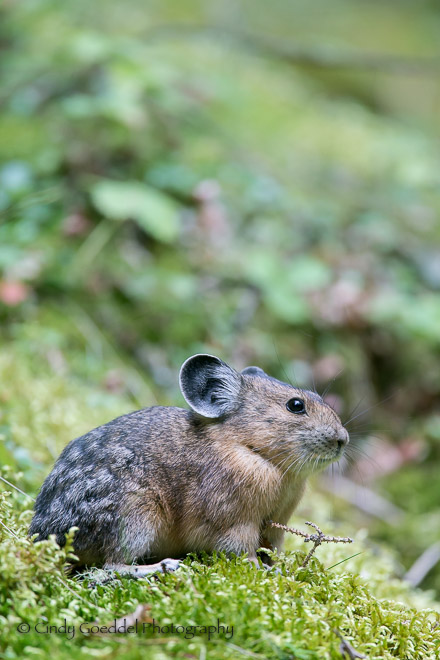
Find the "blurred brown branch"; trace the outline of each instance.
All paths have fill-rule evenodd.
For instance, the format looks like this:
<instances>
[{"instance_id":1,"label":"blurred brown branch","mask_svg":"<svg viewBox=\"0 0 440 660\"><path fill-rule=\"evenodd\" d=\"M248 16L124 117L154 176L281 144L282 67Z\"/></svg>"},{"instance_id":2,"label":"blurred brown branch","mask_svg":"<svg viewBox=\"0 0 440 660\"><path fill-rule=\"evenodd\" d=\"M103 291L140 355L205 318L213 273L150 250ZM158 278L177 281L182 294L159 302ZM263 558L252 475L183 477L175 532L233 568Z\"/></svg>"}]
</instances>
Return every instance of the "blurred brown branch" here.
<instances>
[{"instance_id":1,"label":"blurred brown branch","mask_svg":"<svg viewBox=\"0 0 440 660\"><path fill-rule=\"evenodd\" d=\"M382 496L368 488L356 483L345 477L340 476L326 477L322 477L320 481L321 486L327 491L355 506L369 515L374 516L385 521L391 525L398 525L404 518L405 512Z\"/></svg>"},{"instance_id":2,"label":"blurred brown branch","mask_svg":"<svg viewBox=\"0 0 440 660\"><path fill-rule=\"evenodd\" d=\"M404 577L413 587L418 586L423 580L428 573L440 560L440 542L436 542L424 551L422 555L418 558L407 572Z\"/></svg>"}]
</instances>

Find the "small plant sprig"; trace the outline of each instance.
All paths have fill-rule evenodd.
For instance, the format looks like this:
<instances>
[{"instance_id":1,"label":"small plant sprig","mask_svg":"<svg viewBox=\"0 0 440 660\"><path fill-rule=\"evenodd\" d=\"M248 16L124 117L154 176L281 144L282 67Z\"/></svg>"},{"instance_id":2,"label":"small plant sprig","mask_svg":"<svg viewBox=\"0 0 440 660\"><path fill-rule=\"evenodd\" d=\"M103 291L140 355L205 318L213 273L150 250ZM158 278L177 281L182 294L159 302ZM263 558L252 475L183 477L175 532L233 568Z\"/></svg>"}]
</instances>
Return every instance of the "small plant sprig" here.
<instances>
[{"instance_id":1,"label":"small plant sprig","mask_svg":"<svg viewBox=\"0 0 440 660\"><path fill-rule=\"evenodd\" d=\"M267 522L270 526L280 528L287 532L303 537L306 543L310 541L313 543L313 546L307 555L301 566L301 568L306 566L320 544L324 542L329 543L352 543L353 539L349 537L337 537L325 535L319 527L315 523L308 521L305 524L314 528L318 532L309 534L297 529L291 528L285 525L271 521Z\"/></svg>"}]
</instances>

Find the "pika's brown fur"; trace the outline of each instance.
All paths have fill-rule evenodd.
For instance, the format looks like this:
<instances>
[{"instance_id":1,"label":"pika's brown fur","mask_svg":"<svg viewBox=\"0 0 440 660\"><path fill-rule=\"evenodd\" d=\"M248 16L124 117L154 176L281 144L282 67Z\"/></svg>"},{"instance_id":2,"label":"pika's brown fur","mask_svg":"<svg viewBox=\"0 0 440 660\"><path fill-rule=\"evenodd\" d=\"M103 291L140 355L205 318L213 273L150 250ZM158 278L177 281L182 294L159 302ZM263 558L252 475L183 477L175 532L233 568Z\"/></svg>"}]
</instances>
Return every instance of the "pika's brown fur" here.
<instances>
[{"instance_id":1,"label":"pika's brown fur","mask_svg":"<svg viewBox=\"0 0 440 660\"><path fill-rule=\"evenodd\" d=\"M311 472L324 467L340 457L349 437L338 416L316 393L302 390L267 376L261 369L250 367L239 373L214 356L196 355L184 362L180 377L181 389L192 410L169 407L153 407L122 416L72 441L63 451L39 492L29 533L44 539L54 533L61 545L69 528L76 525L75 550L81 564L110 566L160 561L168 557L181 557L190 552L219 550L238 554L245 551L252 560L260 546L281 548L284 531L266 526L269 519L286 524L303 494L306 478Z\"/></svg>"}]
</instances>

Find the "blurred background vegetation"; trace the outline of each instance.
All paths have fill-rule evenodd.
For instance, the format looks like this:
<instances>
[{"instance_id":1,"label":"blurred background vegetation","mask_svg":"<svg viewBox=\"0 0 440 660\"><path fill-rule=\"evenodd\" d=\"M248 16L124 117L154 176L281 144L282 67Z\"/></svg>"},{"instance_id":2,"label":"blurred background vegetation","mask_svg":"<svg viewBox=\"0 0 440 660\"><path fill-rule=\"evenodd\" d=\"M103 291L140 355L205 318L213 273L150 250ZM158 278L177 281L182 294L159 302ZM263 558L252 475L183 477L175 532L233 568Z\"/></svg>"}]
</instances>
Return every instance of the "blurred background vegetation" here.
<instances>
[{"instance_id":1,"label":"blurred background vegetation","mask_svg":"<svg viewBox=\"0 0 440 660\"><path fill-rule=\"evenodd\" d=\"M256 363L275 376L324 391L344 420L350 419L353 449L342 479L336 473L320 479L309 493L329 503L334 526L342 520L349 532L366 525L372 541L389 543L396 551L402 575L424 551L440 540L440 157L439 6L435 1L293 0L156 1L6 0L0 10L0 333L0 463L10 466L10 479L34 495L62 446L71 438L130 409L158 403L184 405L176 383L180 363L193 352L215 353L238 368ZM436 565L421 584L440 593L440 565Z\"/></svg>"}]
</instances>

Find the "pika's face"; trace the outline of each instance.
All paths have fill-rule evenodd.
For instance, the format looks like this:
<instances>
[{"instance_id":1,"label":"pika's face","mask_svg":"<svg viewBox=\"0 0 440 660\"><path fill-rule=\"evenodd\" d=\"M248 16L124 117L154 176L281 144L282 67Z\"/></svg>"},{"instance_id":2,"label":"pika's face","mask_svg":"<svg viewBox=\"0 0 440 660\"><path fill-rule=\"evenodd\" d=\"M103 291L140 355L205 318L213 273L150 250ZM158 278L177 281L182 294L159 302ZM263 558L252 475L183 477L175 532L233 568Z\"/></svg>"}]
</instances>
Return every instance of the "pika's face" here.
<instances>
[{"instance_id":1,"label":"pika's face","mask_svg":"<svg viewBox=\"0 0 440 660\"><path fill-rule=\"evenodd\" d=\"M270 377L258 367L249 367L238 373L217 357L203 354L191 357L183 365L180 374L180 384L183 395L195 413L222 426L225 434L278 466L284 472L300 473L304 475L322 468L341 458L349 437L338 416L332 408L316 393L299 389Z\"/></svg>"},{"instance_id":2,"label":"pika's face","mask_svg":"<svg viewBox=\"0 0 440 660\"><path fill-rule=\"evenodd\" d=\"M260 370L252 368L242 372L243 384L241 390L242 401L240 426L248 431L247 438L251 448L279 466L286 472L290 471L303 474L319 470L340 459L349 440L349 435L335 411L315 392L299 389L270 377Z\"/></svg>"}]
</instances>

